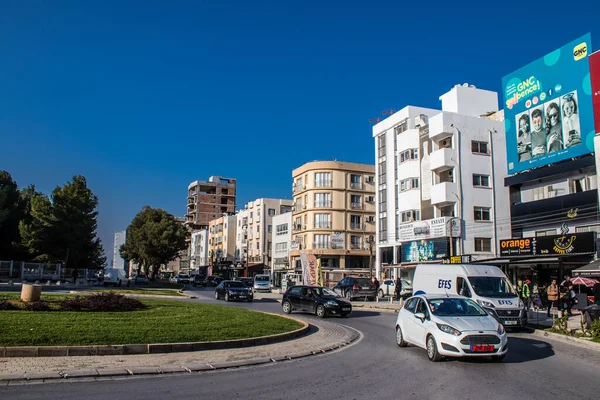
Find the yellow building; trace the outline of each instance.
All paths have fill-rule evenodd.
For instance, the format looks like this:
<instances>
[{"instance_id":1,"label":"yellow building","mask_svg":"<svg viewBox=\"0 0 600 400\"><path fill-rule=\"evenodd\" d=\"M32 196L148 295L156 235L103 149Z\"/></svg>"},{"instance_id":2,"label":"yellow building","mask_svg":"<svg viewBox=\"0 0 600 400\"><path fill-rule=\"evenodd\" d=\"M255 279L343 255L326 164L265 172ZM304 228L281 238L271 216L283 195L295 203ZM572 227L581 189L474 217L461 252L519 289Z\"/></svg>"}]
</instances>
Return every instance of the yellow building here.
<instances>
[{"instance_id":1,"label":"yellow building","mask_svg":"<svg viewBox=\"0 0 600 400\"><path fill-rule=\"evenodd\" d=\"M337 161L316 161L307 163L292 171L294 181L293 185L294 207L292 217L292 243L290 255L292 262L290 267L301 271L300 253L315 254L320 261L324 274L325 284L330 286L348 275L370 275L370 249L369 240L372 239L373 265L375 257L374 239L375 233L375 166L371 165Z\"/></svg>"},{"instance_id":2,"label":"yellow building","mask_svg":"<svg viewBox=\"0 0 600 400\"><path fill-rule=\"evenodd\" d=\"M235 260L235 250L236 220L236 216L222 216L222 217L209 221L208 246L208 256L211 264L233 264Z\"/></svg>"}]
</instances>

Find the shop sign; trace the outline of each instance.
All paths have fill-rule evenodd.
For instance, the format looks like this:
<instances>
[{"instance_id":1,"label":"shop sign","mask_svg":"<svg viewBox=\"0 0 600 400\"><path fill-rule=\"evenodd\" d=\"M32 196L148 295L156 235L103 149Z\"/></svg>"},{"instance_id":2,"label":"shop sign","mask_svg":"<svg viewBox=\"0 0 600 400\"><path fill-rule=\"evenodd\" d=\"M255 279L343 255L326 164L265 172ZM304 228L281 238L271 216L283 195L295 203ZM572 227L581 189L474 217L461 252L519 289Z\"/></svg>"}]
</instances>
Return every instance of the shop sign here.
<instances>
[{"instance_id":1,"label":"shop sign","mask_svg":"<svg viewBox=\"0 0 600 400\"><path fill-rule=\"evenodd\" d=\"M332 240L331 238L332 249L344 249L344 233L339 231L336 231L332 232Z\"/></svg>"},{"instance_id":2,"label":"shop sign","mask_svg":"<svg viewBox=\"0 0 600 400\"><path fill-rule=\"evenodd\" d=\"M596 251L595 246L595 232L582 232L571 234L544 236L529 238L502 240L500 242L500 256L531 255L566 255L576 253L591 253Z\"/></svg>"},{"instance_id":3,"label":"shop sign","mask_svg":"<svg viewBox=\"0 0 600 400\"><path fill-rule=\"evenodd\" d=\"M499 244L501 256L530 255L535 254L535 238L522 238L518 239L500 240Z\"/></svg>"},{"instance_id":4,"label":"shop sign","mask_svg":"<svg viewBox=\"0 0 600 400\"><path fill-rule=\"evenodd\" d=\"M461 237L461 223L459 218L451 217L441 217L439 218L405 223L398 225L399 238L401 242L408 241L446 237L452 235L452 237Z\"/></svg>"},{"instance_id":5,"label":"shop sign","mask_svg":"<svg viewBox=\"0 0 600 400\"><path fill-rule=\"evenodd\" d=\"M443 264L466 264L471 263L471 255L456 255L458 256L454 256L448 257L443 259Z\"/></svg>"},{"instance_id":6,"label":"shop sign","mask_svg":"<svg viewBox=\"0 0 600 400\"><path fill-rule=\"evenodd\" d=\"M414 241L407 243L403 243L401 249L401 262L419 262L440 260L446 258L449 254L449 238L442 238L444 239L420 240Z\"/></svg>"}]
</instances>

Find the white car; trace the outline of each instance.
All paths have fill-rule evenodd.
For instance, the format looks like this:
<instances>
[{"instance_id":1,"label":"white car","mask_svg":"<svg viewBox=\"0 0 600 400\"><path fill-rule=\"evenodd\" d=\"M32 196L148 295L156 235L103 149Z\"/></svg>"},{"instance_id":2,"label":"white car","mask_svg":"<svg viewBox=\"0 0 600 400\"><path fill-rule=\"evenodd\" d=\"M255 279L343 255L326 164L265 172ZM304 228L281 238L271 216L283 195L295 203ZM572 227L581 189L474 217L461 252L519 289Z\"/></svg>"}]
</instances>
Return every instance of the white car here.
<instances>
[{"instance_id":1,"label":"white car","mask_svg":"<svg viewBox=\"0 0 600 400\"><path fill-rule=\"evenodd\" d=\"M386 297L394 297L396 287L395 280L391 279L386 279L381 282L377 295L378 294L379 299ZM405 298L409 297L412 292L412 285L407 280L403 279L401 281L402 283L400 297Z\"/></svg>"},{"instance_id":2,"label":"white car","mask_svg":"<svg viewBox=\"0 0 600 400\"><path fill-rule=\"evenodd\" d=\"M423 294L410 297L399 312L396 323L396 342L399 347L404 347L410 343L427 350L428 358L432 361L439 361L442 357L487 356L497 361L502 361L507 353L507 336L503 326L474 301L463 296L453 295L427 295Z\"/></svg>"}]
</instances>

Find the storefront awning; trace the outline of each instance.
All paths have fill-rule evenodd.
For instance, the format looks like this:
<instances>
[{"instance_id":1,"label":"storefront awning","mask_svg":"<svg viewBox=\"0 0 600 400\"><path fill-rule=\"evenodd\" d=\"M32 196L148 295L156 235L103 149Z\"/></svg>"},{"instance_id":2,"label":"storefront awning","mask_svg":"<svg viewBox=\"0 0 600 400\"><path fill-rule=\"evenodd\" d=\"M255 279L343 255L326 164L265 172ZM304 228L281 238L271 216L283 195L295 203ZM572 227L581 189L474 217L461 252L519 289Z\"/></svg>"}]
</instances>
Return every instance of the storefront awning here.
<instances>
[{"instance_id":1,"label":"storefront awning","mask_svg":"<svg viewBox=\"0 0 600 400\"><path fill-rule=\"evenodd\" d=\"M596 260L584 266L573 270L572 273L576 276L596 276L600 277L600 260Z\"/></svg>"}]
</instances>

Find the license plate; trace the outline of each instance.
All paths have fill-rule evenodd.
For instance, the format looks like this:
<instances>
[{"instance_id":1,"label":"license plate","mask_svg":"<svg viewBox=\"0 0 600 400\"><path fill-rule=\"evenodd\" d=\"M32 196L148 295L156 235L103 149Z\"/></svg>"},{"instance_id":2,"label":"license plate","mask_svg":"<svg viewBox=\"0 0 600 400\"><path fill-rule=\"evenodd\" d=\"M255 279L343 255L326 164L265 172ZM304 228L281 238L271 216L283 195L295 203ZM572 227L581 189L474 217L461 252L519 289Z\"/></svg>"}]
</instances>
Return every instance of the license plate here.
<instances>
[{"instance_id":1,"label":"license plate","mask_svg":"<svg viewBox=\"0 0 600 400\"><path fill-rule=\"evenodd\" d=\"M243 295L238 296L241 298L245 298L248 296Z\"/></svg>"},{"instance_id":2,"label":"license plate","mask_svg":"<svg viewBox=\"0 0 600 400\"><path fill-rule=\"evenodd\" d=\"M362 287L363 290L367 290L370 288L368 287Z\"/></svg>"},{"instance_id":3,"label":"license plate","mask_svg":"<svg viewBox=\"0 0 600 400\"><path fill-rule=\"evenodd\" d=\"M494 351L494 346L488 345L472 345L471 347L471 351L476 352L489 352Z\"/></svg>"},{"instance_id":4,"label":"license plate","mask_svg":"<svg viewBox=\"0 0 600 400\"><path fill-rule=\"evenodd\" d=\"M504 325L517 325L518 322L515 320L506 320L505 322L504 320Z\"/></svg>"},{"instance_id":5,"label":"license plate","mask_svg":"<svg viewBox=\"0 0 600 400\"><path fill-rule=\"evenodd\" d=\"M352 309L350 308L342 308L342 311L349 311Z\"/></svg>"}]
</instances>

